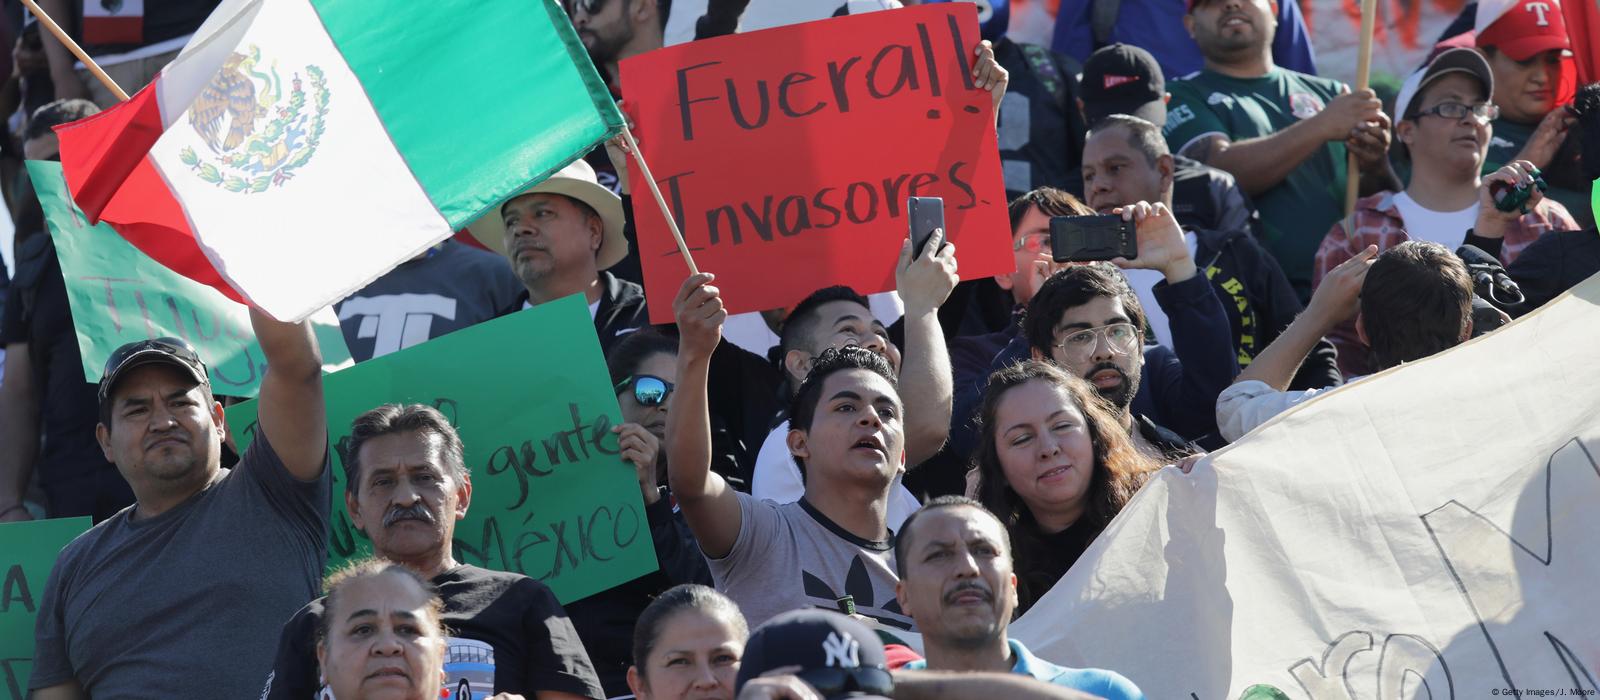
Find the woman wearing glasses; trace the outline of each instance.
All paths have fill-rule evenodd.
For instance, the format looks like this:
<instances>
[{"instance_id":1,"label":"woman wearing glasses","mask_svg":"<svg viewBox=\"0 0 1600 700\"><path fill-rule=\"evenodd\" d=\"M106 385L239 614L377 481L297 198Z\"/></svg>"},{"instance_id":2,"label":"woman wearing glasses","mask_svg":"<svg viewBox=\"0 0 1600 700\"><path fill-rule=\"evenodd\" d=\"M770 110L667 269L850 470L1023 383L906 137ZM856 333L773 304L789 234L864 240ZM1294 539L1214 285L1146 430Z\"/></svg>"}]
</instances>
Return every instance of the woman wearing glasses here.
<instances>
[{"instance_id":1,"label":"woman wearing glasses","mask_svg":"<svg viewBox=\"0 0 1600 700\"><path fill-rule=\"evenodd\" d=\"M978 499L1005 523L1011 538L1019 598L1016 612L1019 616L1056 583L1131 497L1148 473L1160 465L1135 449L1125 428L1089 383L1046 361L1029 360L997 371L991 376L980 412L980 441L974 468L978 476Z\"/></svg>"},{"instance_id":2,"label":"woman wearing glasses","mask_svg":"<svg viewBox=\"0 0 1600 700\"><path fill-rule=\"evenodd\" d=\"M676 585L689 583L712 584L705 560L666 487L665 422L676 381L677 340L646 328L623 337L611 350L607 362L623 422L612 429L621 460L635 470L644 504L644 512L660 569L648 575L566 606L609 698L631 694L627 679L635 623L656 596Z\"/></svg>"},{"instance_id":3,"label":"woman wearing glasses","mask_svg":"<svg viewBox=\"0 0 1600 700\"><path fill-rule=\"evenodd\" d=\"M1494 76L1484 56L1473 49L1458 48L1445 51L1404 82L1396 101L1395 139L1409 156L1411 172L1407 187L1402 192L1384 191L1357 201L1354 213L1335 224L1322 241L1313 266L1313 287L1335 268L1373 244L1380 252L1409 239L1434 241L1453 251L1465 244L1473 245L1509 264L1544 231L1580 229L1565 207L1541 196L1540 171L1532 162L1517 160L1484 177L1479 176L1495 136L1493 125L1500 108L1489 100L1494 93ZM1338 364L1346 377L1370 374L1373 368L1353 322L1346 322L1327 336L1338 348ZM1531 196L1524 204L1503 212L1495 205L1499 194L1509 193L1520 186Z\"/></svg>"}]
</instances>

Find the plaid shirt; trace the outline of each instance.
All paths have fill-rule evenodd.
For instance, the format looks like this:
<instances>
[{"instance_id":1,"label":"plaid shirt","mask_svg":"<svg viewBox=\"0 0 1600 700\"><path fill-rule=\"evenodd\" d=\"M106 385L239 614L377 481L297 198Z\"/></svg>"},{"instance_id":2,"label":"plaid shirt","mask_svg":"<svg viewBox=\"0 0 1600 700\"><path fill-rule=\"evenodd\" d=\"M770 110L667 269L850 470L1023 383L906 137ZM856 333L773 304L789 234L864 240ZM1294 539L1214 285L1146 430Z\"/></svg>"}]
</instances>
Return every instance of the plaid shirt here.
<instances>
[{"instance_id":1,"label":"plaid shirt","mask_svg":"<svg viewBox=\"0 0 1600 700\"><path fill-rule=\"evenodd\" d=\"M1358 200L1352 215L1335 223L1321 243L1313 264L1313 288L1320 285L1323 278L1336 267L1370 245L1377 245L1380 252L1409 239L1399 209L1394 200L1396 192L1385 191ZM1503 264L1510 264L1522 250L1547 231L1577 230L1579 226L1564 206L1547 197L1530 213L1519 217L1506 233L1499 256ZM1327 337L1338 348L1338 366L1346 376L1369 374L1371 370L1366 345L1359 340L1353 322L1345 322Z\"/></svg>"}]
</instances>

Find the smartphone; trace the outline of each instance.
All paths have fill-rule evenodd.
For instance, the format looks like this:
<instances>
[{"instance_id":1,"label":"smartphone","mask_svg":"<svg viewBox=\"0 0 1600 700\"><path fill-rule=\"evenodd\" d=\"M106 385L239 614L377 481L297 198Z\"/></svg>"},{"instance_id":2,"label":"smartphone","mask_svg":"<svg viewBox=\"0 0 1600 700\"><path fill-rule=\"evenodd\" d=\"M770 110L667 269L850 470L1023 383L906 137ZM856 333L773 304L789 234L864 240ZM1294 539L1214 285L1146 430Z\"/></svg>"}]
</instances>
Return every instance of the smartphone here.
<instances>
[{"instance_id":1,"label":"smartphone","mask_svg":"<svg viewBox=\"0 0 1600 700\"><path fill-rule=\"evenodd\" d=\"M1131 260L1137 257L1137 242L1133 224L1116 215L1093 215L1089 216L1060 216L1051 218L1050 225L1052 255L1054 262L1077 262L1109 260L1120 257Z\"/></svg>"},{"instance_id":2,"label":"smartphone","mask_svg":"<svg viewBox=\"0 0 1600 700\"><path fill-rule=\"evenodd\" d=\"M907 197L907 217L909 224L909 236L912 243L913 259L917 259L935 230L945 228L943 200L939 197Z\"/></svg>"}]
</instances>

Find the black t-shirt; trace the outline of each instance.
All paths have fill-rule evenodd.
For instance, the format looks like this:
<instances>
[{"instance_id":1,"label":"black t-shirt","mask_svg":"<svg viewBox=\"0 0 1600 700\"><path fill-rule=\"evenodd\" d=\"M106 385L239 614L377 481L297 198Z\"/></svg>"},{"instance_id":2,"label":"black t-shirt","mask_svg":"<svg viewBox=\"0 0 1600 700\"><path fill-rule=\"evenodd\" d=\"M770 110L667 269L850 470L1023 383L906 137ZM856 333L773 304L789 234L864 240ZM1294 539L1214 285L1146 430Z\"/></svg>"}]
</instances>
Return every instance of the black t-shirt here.
<instances>
[{"instance_id":1,"label":"black t-shirt","mask_svg":"<svg viewBox=\"0 0 1600 700\"><path fill-rule=\"evenodd\" d=\"M454 698L461 683L471 683L472 697L504 692L533 697L537 691L561 691L592 698L605 698L592 664L562 606L547 587L530 577L462 564L432 579L444 603L443 621L450 635L445 661L447 684ZM325 597L308 603L283 626L273 670L262 695L264 699L311 700L319 690L315 634Z\"/></svg>"},{"instance_id":2,"label":"black t-shirt","mask_svg":"<svg viewBox=\"0 0 1600 700\"><path fill-rule=\"evenodd\" d=\"M1030 515L1024 514L1020 521L1010 528L1015 556L1015 570L1018 580L1018 602L1015 614L1020 616L1048 592L1071 567L1104 528L1090 523L1090 518L1083 517L1063 531L1051 534L1042 533Z\"/></svg>"},{"instance_id":3,"label":"black t-shirt","mask_svg":"<svg viewBox=\"0 0 1600 700\"><path fill-rule=\"evenodd\" d=\"M107 462L95 439L95 427L98 422L97 385L89 383L85 377L61 269L50 236L41 232L20 239L17 250L18 269L5 298L3 326L0 330L0 346L27 343L39 405L40 433L44 440L36 461L39 480L47 485L116 467Z\"/></svg>"}]
</instances>

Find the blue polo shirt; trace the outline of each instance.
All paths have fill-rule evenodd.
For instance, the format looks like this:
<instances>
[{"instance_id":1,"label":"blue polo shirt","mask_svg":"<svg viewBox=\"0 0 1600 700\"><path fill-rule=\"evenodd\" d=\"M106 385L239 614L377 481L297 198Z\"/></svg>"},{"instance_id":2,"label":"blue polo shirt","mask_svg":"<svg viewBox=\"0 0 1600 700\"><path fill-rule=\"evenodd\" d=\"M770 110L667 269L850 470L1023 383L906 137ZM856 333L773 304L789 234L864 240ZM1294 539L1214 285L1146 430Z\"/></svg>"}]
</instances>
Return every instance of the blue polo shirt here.
<instances>
[{"instance_id":1,"label":"blue polo shirt","mask_svg":"<svg viewBox=\"0 0 1600 700\"><path fill-rule=\"evenodd\" d=\"M1027 675L1042 681L1067 688L1086 692L1110 700L1144 700L1145 696L1131 681L1116 672L1102 669L1075 669L1057 665L1037 658L1015 639L1008 639L1008 644L1015 662L1012 673ZM919 659L905 664L904 669L927 670L926 659Z\"/></svg>"}]
</instances>

